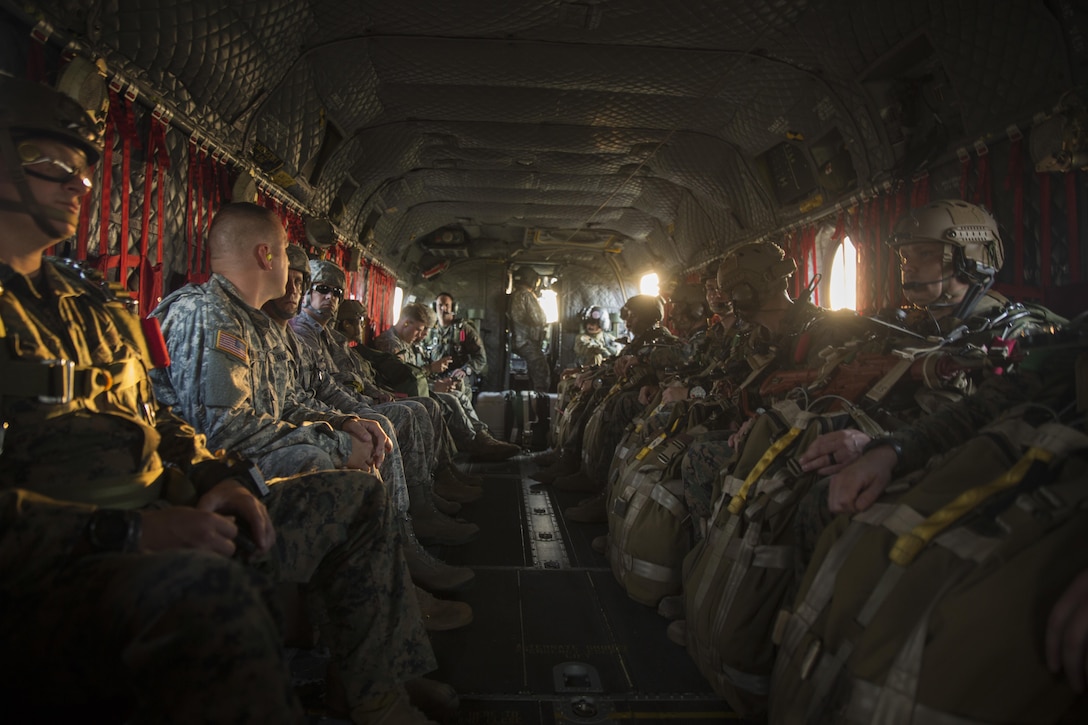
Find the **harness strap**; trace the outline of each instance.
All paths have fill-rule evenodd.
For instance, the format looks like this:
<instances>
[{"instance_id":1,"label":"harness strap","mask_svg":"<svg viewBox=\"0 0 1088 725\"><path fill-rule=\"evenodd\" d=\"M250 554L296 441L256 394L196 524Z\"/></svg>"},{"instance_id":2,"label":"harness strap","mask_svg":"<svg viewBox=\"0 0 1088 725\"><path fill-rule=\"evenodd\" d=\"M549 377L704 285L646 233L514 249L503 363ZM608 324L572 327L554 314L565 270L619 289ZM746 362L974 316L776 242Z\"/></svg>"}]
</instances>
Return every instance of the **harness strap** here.
<instances>
[{"instance_id":1,"label":"harness strap","mask_svg":"<svg viewBox=\"0 0 1088 725\"><path fill-rule=\"evenodd\" d=\"M733 497L728 506L729 512L737 516L743 510L750 489L782 452L786 450L804 430L804 428L794 427L771 445L749 473L737 494Z\"/></svg>"}]
</instances>

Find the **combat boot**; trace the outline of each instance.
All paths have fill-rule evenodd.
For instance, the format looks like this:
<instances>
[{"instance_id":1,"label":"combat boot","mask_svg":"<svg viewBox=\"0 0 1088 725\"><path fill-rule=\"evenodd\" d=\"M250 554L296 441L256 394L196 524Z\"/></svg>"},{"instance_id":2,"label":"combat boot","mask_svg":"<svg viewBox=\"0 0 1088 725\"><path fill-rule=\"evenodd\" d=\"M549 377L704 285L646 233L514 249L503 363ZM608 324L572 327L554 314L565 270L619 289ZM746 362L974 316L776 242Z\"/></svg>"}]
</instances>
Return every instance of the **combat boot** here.
<instances>
[{"instance_id":1,"label":"combat boot","mask_svg":"<svg viewBox=\"0 0 1088 725\"><path fill-rule=\"evenodd\" d=\"M592 479L583 471L580 470L575 473L569 475L556 478L553 482L555 488L562 491L575 492L595 493L601 491L603 487L598 481Z\"/></svg>"},{"instance_id":2,"label":"combat boot","mask_svg":"<svg viewBox=\"0 0 1088 725\"><path fill-rule=\"evenodd\" d=\"M474 475L462 470L455 465L451 463L449 469L455 479L467 486L479 487L483 485L483 477L478 475Z\"/></svg>"},{"instance_id":3,"label":"combat boot","mask_svg":"<svg viewBox=\"0 0 1088 725\"><path fill-rule=\"evenodd\" d=\"M606 495L603 490L596 496L581 501L577 506L566 509L563 514L567 520L582 523L607 523L606 502Z\"/></svg>"},{"instance_id":4,"label":"combat boot","mask_svg":"<svg viewBox=\"0 0 1088 725\"><path fill-rule=\"evenodd\" d=\"M488 461L504 461L521 453L521 448L516 445L495 440L486 430L481 430L476 435L472 442L468 447L468 452L478 459Z\"/></svg>"},{"instance_id":5,"label":"combat boot","mask_svg":"<svg viewBox=\"0 0 1088 725\"><path fill-rule=\"evenodd\" d=\"M351 722L357 725L438 725L436 721L430 719L412 704L404 686L398 686L384 694L365 698L350 711Z\"/></svg>"},{"instance_id":6,"label":"combat boot","mask_svg":"<svg viewBox=\"0 0 1088 725\"><path fill-rule=\"evenodd\" d=\"M461 503L470 503L479 499L484 494L480 488L467 485L458 480L448 467L435 476L433 491L439 496L450 501Z\"/></svg>"},{"instance_id":7,"label":"combat boot","mask_svg":"<svg viewBox=\"0 0 1088 725\"><path fill-rule=\"evenodd\" d=\"M678 619L671 622L667 628L667 637L673 643L683 647L687 647L687 631L685 619Z\"/></svg>"},{"instance_id":8,"label":"combat boot","mask_svg":"<svg viewBox=\"0 0 1088 725\"><path fill-rule=\"evenodd\" d=\"M601 555L607 555L610 544L610 538L608 534L604 534L594 538L591 543L591 547L593 551Z\"/></svg>"},{"instance_id":9,"label":"combat boot","mask_svg":"<svg viewBox=\"0 0 1088 725\"><path fill-rule=\"evenodd\" d=\"M556 478L574 473L578 471L580 467L580 460L578 456L561 450L557 456L555 462L548 467L529 475L531 479L544 483L552 483Z\"/></svg>"},{"instance_id":10,"label":"combat boot","mask_svg":"<svg viewBox=\"0 0 1088 725\"><path fill-rule=\"evenodd\" d=\"M466 567L458 567L449 565L427 552L417 540L405 541L404 554L412 580L418 586L431 592L455 592L465 588L474 580L474 571Z\"/></svg>"},{"instance_id":11,"label":"combat boot","mask_svg":"<svg viewBox=\"0 0 1088 725\"><path fill-rule=\"evenodd\" d=\"M454 501L450 501L431 491L431 498L436 508L442 513L449 516L453 516L460 512L462 507L460 503Z\"/></svg>"},{"instance_id":12,"label":"combat boot","mask_svg":"<svg viewBox=\"0 0 1088 725\"><path fill-rule=\"evenodd\" d=\"M684 604L684 599L682 595L671 595L662 598L658 605L657 611L660 616L670 620L676 620L683 619L685 615Z\"/></svg>"},{"instance_id":13,"label":"combat boot","mask_svg":"<svg viewBox=\"0 0 1088 725\"><path fill-rule=\"evenodd\" d=\"M459 706L459 698L455 689L450 685L427 678L417 678L403 683L412 705L434 720L440 722L444 722L453 718Z\"/></svg>"},{"instance_id":14,"label":"combat boot","mask_svg":"<svg viewBox=\"0 0 1088 725\"><path fill-rule=\"evenodd\" d=\"M452 546L464 544L474 539L479 535L480 529L476 524L457 520L443 514L432 506L417 513L413 513L412 523L417 539L423 543Z\"/></svg>"},{"instance_id":15,"label":"combat boot","mask_svg":"<svg viewBox=\"0 0 1088 725\"><path fill-rule=\"evenodd\" d=\"M439 599L417 585L415 585L416 594L425 629L430 632L455 630L468 625L473 619L473 610L467 603Z\"/></svg>"}]
</instances>

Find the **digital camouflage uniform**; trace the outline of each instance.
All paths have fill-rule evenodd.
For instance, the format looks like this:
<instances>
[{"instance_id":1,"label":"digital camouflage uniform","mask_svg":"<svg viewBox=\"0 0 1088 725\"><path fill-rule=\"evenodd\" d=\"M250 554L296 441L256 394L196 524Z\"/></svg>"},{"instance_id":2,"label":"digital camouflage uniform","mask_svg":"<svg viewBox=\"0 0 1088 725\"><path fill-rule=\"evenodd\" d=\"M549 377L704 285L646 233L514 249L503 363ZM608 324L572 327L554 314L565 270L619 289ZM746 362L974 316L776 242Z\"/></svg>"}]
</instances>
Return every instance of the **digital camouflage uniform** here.
<instances>
[{"instance_id":1,"label":"digital camouflage uniform","mask_svg":"<svg viewBox=\"0 0 1088 725\"><path fill-rule=\"evenodd\" d=\"M487 371L487 360L485 348L480 332L472 321L456 317L447 325L442 325L440 320L430 331L427 344L431 360L438 360L446 356L451 357L450 369L465 369L467 376L484 375Z\"/></svg>"},{"instance_id":2,"label":"digital camouflage uniform","mask_svg":"<svg viewBox=\"0 0 1088 725\"><path fill-rule=\"evenodd\" d=\"M510 305L511 350L526 361L530 378L536 391L547 391L550 385L550 368L541 348L547 320L534 292L523 286L516 286L511 294Z\"/></svg>"},{"instance_id":3,"label":"digital camouflage uniform","mask_svg":"<svg viewBox=\"0 0 1088 725\"><path fill-rule=\"evenodd\" d=\"M466 408L458 397L452 394L432 391L430 395L442 405L446 422L452 436L458 447L467 447L481 430L487 430L487 426L477 417L474 409L470 406ZM394 328L389 328L374 340L374 346L380 350L395 355L403 361L416 367L423 367L424 362L419 351L398 336Z\"/></svg>"},{"instance_id":4,"label":"digital camouflage uniform","mask_svg":"<svg viewBox=\"0 0 1088 725\"><path fill-rule=\"evenodd\" d=\"M267 656L279 633L267 629L270 608L254 594L258 580L234 561L195 552L71 555L90 508L5 492L0 560L3 566L5 642L27 642L16 650L40 658L41 669L22 668L13 678L39 679L46 670L52 692L73 673L72 691L99 697L136 685L151 698L138 704L151 722L262 721L294 721L298 708L290 693L268 685L284 681L282 661L271 668ZM0 264L0 319L3 323L4 380L20 380L22 395L6 389L0 405L8 428L0 469L0 488L9 491L15 486L68 501L123 509L196 503L194 480L218 464L194 429L155 402L138 321L98 287L44 261L37 291L7 266ZM277 531L277 542L270 554L251 564L277 581L304 583L309 614L336 653L352 703L435 668L392 522L392 510L380 481L356 472L326 472L276 482L265 501ZM56 398L56 391L36 390L36 370L47 360L71 360L75 365L75 396L71 402L42 402L41 394ZM54 582L36 590L29 583Z\"/></svg>"},{"instance_id":5,"label":"digital camouflage uniform","mask_svg":"<svg viewBox=\"0 0 1088 725\"><path fill-rule=\"evenodd\" d=\"M586 367L598 365L605 359L616 355L620 347L614 336L604 330L600 330L595 333L582 332L575 340L574 347L576 365Z\"/></svg>"},{"instance_id":6,"label":"digital camouflage uniform","mask_svg":"<svg viewBox=\"0 0 1088 725\"><path fill-rule=\"evenodd\" d=\"M409 486L423 486L428 480L434 465L433 432L426 413L421 406L409 403L374 404L372 399L361 397L338 384L333 377L336 370L330 349L335 344L330 331L304 311L288 322L295 341L301 344L302 353L299 359L301 388L334 410L354 413L363 418L379 421L394 443L394 455L388 457L382 468L383 477L404 482ZM408 481L409 470L412 474Z\"/></svg>"}]
</instances>

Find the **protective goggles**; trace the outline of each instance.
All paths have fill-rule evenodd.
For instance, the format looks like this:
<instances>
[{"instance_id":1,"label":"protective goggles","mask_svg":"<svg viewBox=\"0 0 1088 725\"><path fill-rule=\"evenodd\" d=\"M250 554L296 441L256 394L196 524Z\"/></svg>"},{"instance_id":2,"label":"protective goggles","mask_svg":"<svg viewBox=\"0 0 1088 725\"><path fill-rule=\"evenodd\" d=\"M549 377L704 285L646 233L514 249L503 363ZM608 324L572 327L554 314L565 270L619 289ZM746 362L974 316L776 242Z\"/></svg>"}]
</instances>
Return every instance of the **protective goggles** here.
<instances>
[{"instance_id":1,"label":"protective goggles","mask_svg":"<svg viewBox=\"0 0 1088 725\"><path fill-rule=\"evenodd\" d=\"M47 181L62 184L66 184L75 179L79 179L83 187L89 190L93 187L93 182L90 172L90 167L75 168L68 163L42 155L38 152L28 159L27 154L23 147L19 147L21 157L20 164L27 175ZM30 148L37 152L36 147L31 146Z\"/></svg>"},{"instance_id":2,"label":"protective goggles","mask_svg":"<svg viewBox=\"0 0 1088 725\"><path fill-rule=\"evenodd\" d=\"M338 298L343 298L343 289L339 287L334 287L324 284L317 284L312 287L312 291L316 292L323 295L327 295L331 294Z\"/></svg>"}]
</instances>

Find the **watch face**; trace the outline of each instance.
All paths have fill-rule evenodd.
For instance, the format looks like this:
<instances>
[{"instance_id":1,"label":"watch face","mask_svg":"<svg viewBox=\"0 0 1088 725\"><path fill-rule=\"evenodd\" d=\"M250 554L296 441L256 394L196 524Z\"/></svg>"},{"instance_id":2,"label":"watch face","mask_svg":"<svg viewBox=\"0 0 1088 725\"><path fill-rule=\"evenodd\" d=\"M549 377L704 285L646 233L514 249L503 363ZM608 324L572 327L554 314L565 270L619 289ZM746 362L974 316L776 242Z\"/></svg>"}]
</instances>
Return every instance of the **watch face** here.
<instances>
[{"instance_id":1,"label":"watch face","mask_svg":"<svg viewBox=\"0 0 1088 725\"><path fill-rule=\"evenodd\" d=\"M132 527L131 517L127 512L101 509L93 513L89 525L89 540L94 548L101 551L120 551L124 550L128 541Z\"/></svg>"},{"instance_id":2,"label":"watch face","mask_svg":"<svg viewBox=\"0 0 1088 725\"><path fill-rule=\"evenodd\" d=\"M701 386L696 386L690 389L690 397L695 398L705 398L707 394L705 389Z\"/></svg>"}]
</instances>

